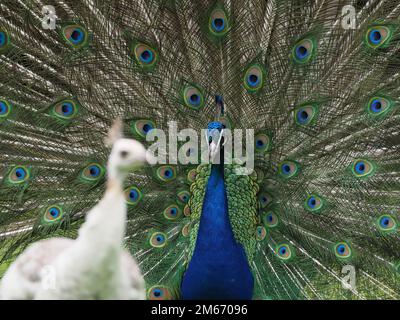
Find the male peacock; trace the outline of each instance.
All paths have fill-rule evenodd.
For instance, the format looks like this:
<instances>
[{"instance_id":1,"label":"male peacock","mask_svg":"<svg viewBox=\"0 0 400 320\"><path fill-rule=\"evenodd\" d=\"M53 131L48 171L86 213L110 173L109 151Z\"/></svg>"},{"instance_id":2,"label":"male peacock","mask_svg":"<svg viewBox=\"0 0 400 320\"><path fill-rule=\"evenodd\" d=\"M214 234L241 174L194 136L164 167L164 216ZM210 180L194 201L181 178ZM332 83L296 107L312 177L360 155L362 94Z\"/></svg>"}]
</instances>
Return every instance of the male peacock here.
<instances>
[{"instance_id":1,"label":"male peacock","mask_svg":"<svg viewBox=\"0 0 400 320\"><path fill-rule=\"evenodd\" d=\"M115 117L123 118L125 135L143 140L155 128L166 130L168 121L175 120L180 128L209 129L209 138L217 132L219 145L212 138L210 148L216 157L224 149L221 137L224 129L255 129L255 171L250 175L236 175L239 163L201 164L161 164L130 175L124 187L129 212L126 245L138 260L145 277L148 299L218 299L400 299L400 242L398 229L400 202L400 72L400 2L391 0L348 1L298 0L191 1L187 0L47 1L56 14L55 29L44 28L55 16L44 16L41 1L19 1L3 0L0 5L0 164L3 170L0 192L0 224L2 271L29 244L40 239L61 235L74 238L84 215L101 198L104 188L106 149L101 145L106 129ZM354 28L345 28L343 8L350 4L356 13Z\"/></svg>"}]
</instances>

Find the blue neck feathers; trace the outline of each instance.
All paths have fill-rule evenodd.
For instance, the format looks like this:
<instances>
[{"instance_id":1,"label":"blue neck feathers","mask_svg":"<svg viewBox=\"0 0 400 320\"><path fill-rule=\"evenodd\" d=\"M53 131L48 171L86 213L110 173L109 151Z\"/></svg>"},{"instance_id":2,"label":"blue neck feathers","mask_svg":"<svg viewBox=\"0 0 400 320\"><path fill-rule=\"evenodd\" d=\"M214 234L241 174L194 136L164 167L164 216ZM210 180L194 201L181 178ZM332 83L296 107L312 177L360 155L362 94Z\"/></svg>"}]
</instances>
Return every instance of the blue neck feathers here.
<instances>
[{"instance_id":1,"label":"blue neck feathers","mask_svg":"<svg viewBox=\"0 0 400 320\"><path fill-rule=\"evenodd\" d=\"M229 218L228 210L227 195L224 180L224 168L223 164L213 164L211 174L208 181L202 211L197 239L193 256L184 275L181 288L183 299L251 299L254 285L253 277L242 245L236 242L233 233Z\"/></svg>"}]
</instances>

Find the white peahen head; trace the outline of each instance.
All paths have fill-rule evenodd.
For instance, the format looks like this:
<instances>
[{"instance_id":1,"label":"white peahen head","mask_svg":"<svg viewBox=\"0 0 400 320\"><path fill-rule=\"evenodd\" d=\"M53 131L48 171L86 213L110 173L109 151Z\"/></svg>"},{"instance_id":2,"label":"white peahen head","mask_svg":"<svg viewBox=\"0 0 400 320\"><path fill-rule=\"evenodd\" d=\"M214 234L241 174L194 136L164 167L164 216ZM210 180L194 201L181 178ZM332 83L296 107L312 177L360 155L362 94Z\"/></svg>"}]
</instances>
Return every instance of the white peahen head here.
<instances>
[{"instance_id":1,"label":"white peahen head","mask_svg":"<svg viewBox=\"0 0 400 320\"><path fill-rule=\"evenodd\" d=\"M108 160L107 169L109 179L114 179L123 180L129 172L135 171L143 166L148 162L149 162L151 157L144 146L138 141L131 139L122 138L122 125L118 119L110 130L106 143L113 146Z\"/></svg>"}]
</instances>

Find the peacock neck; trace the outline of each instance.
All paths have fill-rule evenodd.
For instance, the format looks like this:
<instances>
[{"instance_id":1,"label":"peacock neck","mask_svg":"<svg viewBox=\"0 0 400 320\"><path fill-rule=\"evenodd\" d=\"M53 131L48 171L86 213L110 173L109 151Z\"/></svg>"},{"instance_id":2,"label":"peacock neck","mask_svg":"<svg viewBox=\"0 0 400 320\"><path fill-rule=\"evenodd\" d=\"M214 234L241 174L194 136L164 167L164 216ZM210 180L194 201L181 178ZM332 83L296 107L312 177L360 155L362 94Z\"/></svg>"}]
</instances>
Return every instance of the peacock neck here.
<instances>
[{"instance_id":1,"label":"peacock neck","mask_svg":"<svg viewBox=\"0 0 400 320\"><path fill-rule=\"evenodd\" d=\"M253 288L253 279L243 247L236 241L232 229L229 217L227 195L224 178L224 167L223 162L220 164L213 164L207 185L196 243L193 255L183 279L182 286L182 295L184 299L251 299Z\"/></svg>"}]
</instances>

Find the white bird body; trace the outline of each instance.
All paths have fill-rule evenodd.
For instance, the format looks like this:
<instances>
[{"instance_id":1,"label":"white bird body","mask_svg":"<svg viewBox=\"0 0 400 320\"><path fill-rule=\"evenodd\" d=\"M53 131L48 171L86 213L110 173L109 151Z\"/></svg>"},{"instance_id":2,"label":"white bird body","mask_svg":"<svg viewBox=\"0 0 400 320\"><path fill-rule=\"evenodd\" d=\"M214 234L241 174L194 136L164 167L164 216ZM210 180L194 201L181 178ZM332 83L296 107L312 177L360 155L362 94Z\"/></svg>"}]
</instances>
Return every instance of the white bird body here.
<instances>
[{"instance_id":1,"label":"white bird body","mask_svg":"<svg viewBox=\"0 0 400 320\"><path fill-rule=\"evenodd\" d=\"M126 202L123 191L123 181L128 169L142 165L146 159L146 150L141 144L133 140L119 139L115 143L108 162L108 176L107 189L104 196L98 204L90 210L76 240L61 238L46 239L33 244L17 258L7 271L2 280L0 288L0 295L2 299L145 299L145 287L143 278L135 260L122 246L125 233L127 214Z\"/></svg>"}]
</instances>

